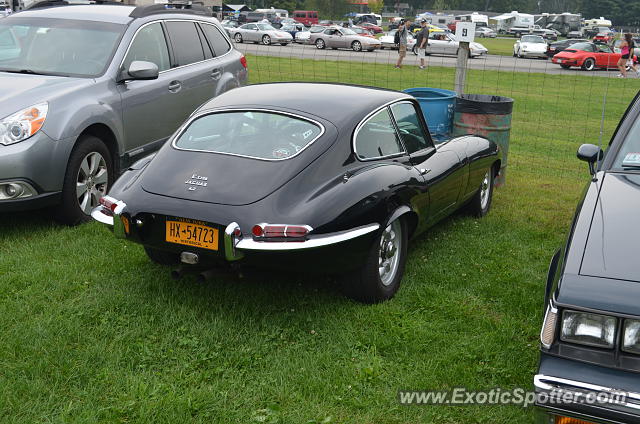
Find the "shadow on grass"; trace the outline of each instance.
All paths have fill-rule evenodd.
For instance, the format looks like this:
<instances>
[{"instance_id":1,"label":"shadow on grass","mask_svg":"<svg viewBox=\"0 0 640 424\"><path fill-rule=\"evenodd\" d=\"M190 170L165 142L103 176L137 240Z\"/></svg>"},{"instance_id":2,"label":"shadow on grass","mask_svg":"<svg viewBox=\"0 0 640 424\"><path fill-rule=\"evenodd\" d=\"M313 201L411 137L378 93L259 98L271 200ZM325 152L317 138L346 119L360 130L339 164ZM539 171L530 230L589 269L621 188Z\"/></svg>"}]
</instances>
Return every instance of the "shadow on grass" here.
<instances>
[{"instance_id":1,"label":"shadow on grass","mask_svg":"<svg viewBox=\"0 0 640 424\"><path fill-rule=\"evenodd\" d=\"M65 227L54 220L52 209L42 209L30 211L6 213L0 213L0 242L4 239L23 235L31 233L37 233L41 231L61 228Z\"/></svg>"}]
</instances>

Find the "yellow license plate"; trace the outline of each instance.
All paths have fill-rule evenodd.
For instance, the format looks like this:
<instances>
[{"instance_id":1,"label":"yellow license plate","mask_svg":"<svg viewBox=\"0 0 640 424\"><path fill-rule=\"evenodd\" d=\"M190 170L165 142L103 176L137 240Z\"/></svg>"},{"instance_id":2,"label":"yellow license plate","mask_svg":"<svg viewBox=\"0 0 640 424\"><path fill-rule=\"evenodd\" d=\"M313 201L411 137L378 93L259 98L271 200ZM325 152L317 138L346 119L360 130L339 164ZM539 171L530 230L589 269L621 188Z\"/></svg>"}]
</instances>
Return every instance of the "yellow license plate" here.
<instances>
[{"instance_id":1,"label":"yellow license plate","mask_svg":"<svg viewBox=\"0 0 640 424\"><path fill-rule=\"evenodd\" d=\"M166 220L166 241L172 243L202 248L212 250L218 250L218 229L210 227L203 222L183 219L185 220Z\"/></svg>"}]
</instances>

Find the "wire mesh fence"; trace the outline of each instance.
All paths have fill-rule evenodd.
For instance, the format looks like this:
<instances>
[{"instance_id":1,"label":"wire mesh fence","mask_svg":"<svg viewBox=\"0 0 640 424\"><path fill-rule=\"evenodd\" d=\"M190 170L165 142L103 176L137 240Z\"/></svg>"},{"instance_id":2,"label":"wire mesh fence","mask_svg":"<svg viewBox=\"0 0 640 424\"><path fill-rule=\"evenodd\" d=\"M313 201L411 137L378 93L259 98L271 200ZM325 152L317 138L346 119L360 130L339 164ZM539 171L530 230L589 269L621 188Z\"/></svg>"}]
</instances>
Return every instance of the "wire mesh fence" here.
<instances>
[{"instance_id":1,"label":"wire mesh fence","mask_svg":"<svg viewBox=\"0 0 640 424\"><path fill-rule=\"evenodd\" d=\"M577 183L584 181L585 165L575 160L575 152L581 143L607 144L625 110L640 87L640 78L631 70L626 78L617 78L618 68L585 71L578 68L564 69L547 59L513 57L503 50L502 55L492 54L490 50L488 55L469 59L465 93L497 95L514 98L514 103L509 158L509 174L514 171L546 179L568 179ZM235 43L248 57L250 83L285 81L316 81L358 84L400 90L415 87L454 89L456 55L435 54L426 57L426 69L420 69L418 57L409 51L400 69L394 68L399 52L389 49L357 52L346 49L318 49L315 45L301 44L270 46L261 44ZM309 106L313 109L313 99L309 98Z\"/></svg>"}]
</instances>

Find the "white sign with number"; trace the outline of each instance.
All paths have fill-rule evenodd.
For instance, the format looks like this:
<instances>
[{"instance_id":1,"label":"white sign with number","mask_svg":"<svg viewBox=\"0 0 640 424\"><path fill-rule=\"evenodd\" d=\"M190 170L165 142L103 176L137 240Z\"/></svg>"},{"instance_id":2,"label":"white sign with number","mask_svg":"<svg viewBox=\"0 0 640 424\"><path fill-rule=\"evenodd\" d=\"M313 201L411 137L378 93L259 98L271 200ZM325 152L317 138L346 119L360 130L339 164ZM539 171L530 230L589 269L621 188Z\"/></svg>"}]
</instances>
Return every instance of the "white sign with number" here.
<instances>
[{"instance_id":1,"label":"white sign with number","mask_svg":"<svg viewBox=\"0 0 640 424\"><path fill-rule=\"evenodd\" d=\"M474 42L476 22L456 22L456 29L455 33L456 39L460 42Z\"/></svg>"}]
</instances>

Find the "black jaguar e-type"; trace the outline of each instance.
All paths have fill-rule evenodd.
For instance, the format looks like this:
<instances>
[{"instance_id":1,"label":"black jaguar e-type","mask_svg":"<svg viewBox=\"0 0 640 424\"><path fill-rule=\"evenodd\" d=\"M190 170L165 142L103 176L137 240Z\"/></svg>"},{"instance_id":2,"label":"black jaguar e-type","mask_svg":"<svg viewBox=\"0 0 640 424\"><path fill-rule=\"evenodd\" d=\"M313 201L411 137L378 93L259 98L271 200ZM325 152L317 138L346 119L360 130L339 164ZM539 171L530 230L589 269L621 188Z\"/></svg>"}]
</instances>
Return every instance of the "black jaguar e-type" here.
<instances>
[{"instance_id":1,"label":"black jaguar e-type","mask_svg":"<svg viewBox=\"0 0 640 424\"><path fill-rule=\"evenodd\" d=\"M416 99L397 91L334 84L280 83L241 87L213 99L195 111L153 158L144 159L133 165L118 180L91 215L98 221L113 226L116 236L143 244L150 259L162 264L182 263L195 269L208 270L220 262L241 262L289 270L319 271L344 275L347 295L364 302L376 302L391 298L399 288L406 260L408 240L466 204L477 217L488 213L491 202L494 178L501 168L497 144L478 136L462 136L434 146Z\"/></svg>"},{"instance_id":2,"label":"black jaguar e-type","mask_svg":"<svg viewBox=\"0 0 640 424\"><path fill-rule=\"evenodd\" d=\"M541 352L538 372L534 378L540 423L640 423L640 266L638 244L640 237L640 93L627 111L605 153L597 146L588 143L579 148L577 157L590 163L591 179L587 184L568 233L567 242L553 257L547 278L545 304L546 312L541 333Z\"/></svg>"}]
</instances>

